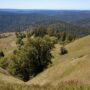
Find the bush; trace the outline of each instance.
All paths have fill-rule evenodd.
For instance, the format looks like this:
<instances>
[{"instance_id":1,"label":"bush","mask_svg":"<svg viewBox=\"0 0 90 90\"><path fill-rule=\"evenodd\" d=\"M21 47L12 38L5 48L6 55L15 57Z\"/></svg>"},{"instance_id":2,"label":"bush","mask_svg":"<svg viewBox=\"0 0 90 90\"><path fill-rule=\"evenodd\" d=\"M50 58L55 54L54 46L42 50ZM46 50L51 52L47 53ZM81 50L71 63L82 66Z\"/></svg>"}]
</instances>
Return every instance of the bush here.
<instances>
[{"instance_id":1,"label":"bush","mask_svg":"<svg viewBox=\"0 0 90 90\"><path fill-rule=\"evenodd\" d=\"M0 61L0 67L4 68L5 70L8 66L9 62L7 58L1 58Z\"/></svg>"},{"instance_id":2,"label":"bush","mask_svg":"<svg viewBox=\"0 0 90 90\"><path fill-rule=\"evenodd\" d=\"M46 28L42 26L37 26L39 27L34 28L33 33L36 37L44 37L47 33L47 29Z\"/></svg>"},{"instance_id":3,"label":"bush","mask_svg":"<svg viewBox=\"0 0 90 90\"><path fill-rule=\"evenodd\" d=\"M39 38L30 39L29 41L29 45L34 47L34 49L35 47L37 51L37 55L36 58L37 56L36 61L38 66L36 70L36 73L38 73L42 71L46 68L47 68L47 67L51 62L52 55L51 54L51 50L53 46L53 44L49 42L42 38L38 37Z\"/></svg>"},{"instance_id":4,"label":"bush","mask_svg":"<svg viewBox=\"0 0 90 90\"><path fill-rule=\"evenodd\" d=\"M34 74L32 73L35 71L33 71L35 67L34 68L36 61L35 63L36 57L37 52L35 48L31 47L24 47L15 54L17 55L13 55L10 59L11 59L11 62L9 64L8 69L10 73L16 76L25 81L29 80L29 76Z\"/></svg>"},{"instance_id":5,"label":"bush","mask_svg":"<svg viewBox=\"0 0 90 90\"><path fill-rule=\"evenodd\" d=\"M4 55L4 54L2 50L0 50L0 58L5 56Z\"/></svg>"},{"instance_id":6,"label":"bush","mask_svg":"<svg viewBox=\"0 0 90 90\"><path fill-rule=\"evenodd\" d=\"M64 48L66 47L61 47L60 50L60 55L63 55L68 53L68 51Z\"/></svg>"},{"instance_id":7,"label":"bush","mask_svg":"<svg viewBox=\"0 0 90 90\"><path fill-rule=\"evenodd\" d=\"M41 38L37 37L39 38L31 39L27 42L27 44L22 47L21 48L21 49L16 52L18 53L16 53L10 58L10 62L8 66L8 68L9 72L15 76L16 76L25 81L27 81L32 77L36 76L37 74L41 72L45 69L47 68L47 67L51 62L52 55L51 54L51 44L45 40Z\"/></svg>"},{"instance_id":8,"label":"bush","mask_svg":"<svg viewBox=\"0 0 90 90\"><path fill-rule=\"evenodd\" d=\"M17 38L16 44L19 48L20 47L23 45L24 45L24 43L21 38Z\"/></svg>"},{"instance_id":9,"label":"bush","mask_svg":"<svg viewBox=\"0 0 90 90\"><path fill-rule=\"evenodd\" d=\"M58 41L56 37L54 36L45 35L44 38L47 42L52 43L54 47L54 44L57 44L57 40Z\"/></svg>"},{"instance_id":10,"label":"bush","mask_svg":"<svg viewBox=\"0 0 90 90\"><path fill-rule=\"evenodd\" d=\"M21 38L22 39L26 37L26 34L23 32L16 32L15 34L17 38Z\"/></svg>"}]
</instances>

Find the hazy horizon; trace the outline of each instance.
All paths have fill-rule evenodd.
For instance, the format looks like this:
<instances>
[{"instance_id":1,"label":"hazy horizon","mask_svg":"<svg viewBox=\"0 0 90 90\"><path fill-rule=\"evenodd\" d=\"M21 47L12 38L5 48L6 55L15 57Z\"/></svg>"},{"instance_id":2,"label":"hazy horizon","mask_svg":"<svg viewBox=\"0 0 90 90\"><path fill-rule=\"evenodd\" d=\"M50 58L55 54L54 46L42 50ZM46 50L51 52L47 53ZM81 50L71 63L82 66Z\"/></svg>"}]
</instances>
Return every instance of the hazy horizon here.
<instances>
[{"instance_id":1,"label":"hazy horizon","mask_svg":"<svg viewBox=\"0 0 90 90\"><path fill-rule=\"evenodd\" d=\"M18 9L31 10L29 9L34 10L90 10L90 0L82 0L84 1L80 0L73 0L75 1L71 0L37 0L39 1L35 0L18 0L20 1L16 0L0 0L0 9Z\"/></svg>"}]
</instances>

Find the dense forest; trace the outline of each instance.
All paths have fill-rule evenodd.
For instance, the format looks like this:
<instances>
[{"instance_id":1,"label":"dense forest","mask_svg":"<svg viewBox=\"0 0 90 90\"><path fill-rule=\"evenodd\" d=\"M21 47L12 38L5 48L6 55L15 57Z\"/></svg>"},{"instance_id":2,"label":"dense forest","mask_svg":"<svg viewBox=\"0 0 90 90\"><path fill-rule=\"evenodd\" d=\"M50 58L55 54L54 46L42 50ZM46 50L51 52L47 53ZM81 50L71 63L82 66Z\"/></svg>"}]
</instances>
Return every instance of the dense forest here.
<instances>
[{"instance_id":1,"label":"dense forest","mask_svg":"<svg viewBox=\"0 0 90 90\"><path fill-rule=\"evenodd\" d=\"M51 27L60 31L63 31L68 32L72 34L73 33L75 35L80 36L78 37L84 36L90 34L89 25L90 21L89 20L90 12L88 11L65 11L55 10L57 11L51 10L25 10L27 11L23 10L10 10L6 9L8 10L0 10L0 32L17 31L23 31L28 30L26 29L32 30L32 28L36 26L43 25L45 27L49 28Z\"/></svg>"}]
</instances>

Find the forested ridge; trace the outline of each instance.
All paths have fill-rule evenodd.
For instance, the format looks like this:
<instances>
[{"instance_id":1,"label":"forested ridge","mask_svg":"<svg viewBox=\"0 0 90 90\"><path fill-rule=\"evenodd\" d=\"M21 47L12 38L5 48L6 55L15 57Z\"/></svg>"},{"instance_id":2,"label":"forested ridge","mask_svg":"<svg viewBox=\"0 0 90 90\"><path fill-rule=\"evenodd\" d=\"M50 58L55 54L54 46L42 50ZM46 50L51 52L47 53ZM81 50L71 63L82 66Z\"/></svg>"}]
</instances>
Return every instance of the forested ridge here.
<instances>
[{"instance_id":1,"label":"forested ridge","mask_svg":"<svg viewBox=\"0 0 90 90\"><path fill-rule=\"evenodd\" d=\"M48 28L50 26L51 28L51 26L55 28L57 28L61 31L63 31L76 34L79 36L85 36L89 34L90 34L89 25L89 21L90 11L76 11L70 10L72 11L58 10L12 10L14 9L10 10L6 9L8 10L0 10L0 32L10 32L14 31L12 32L19 31L24 31L28 29L30 30L34 27L40 25L42 25Z\"/></svg>"}]
</instances>

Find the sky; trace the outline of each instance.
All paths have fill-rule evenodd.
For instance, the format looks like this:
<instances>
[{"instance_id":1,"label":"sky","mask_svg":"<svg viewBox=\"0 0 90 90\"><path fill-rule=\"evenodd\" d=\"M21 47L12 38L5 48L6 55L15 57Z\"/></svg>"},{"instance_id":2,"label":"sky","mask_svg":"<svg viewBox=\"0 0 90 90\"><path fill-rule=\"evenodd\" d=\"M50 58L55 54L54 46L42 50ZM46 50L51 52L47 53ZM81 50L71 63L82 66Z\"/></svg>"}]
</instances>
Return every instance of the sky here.
<instances>
[{"instance_id":1,"label":"sky","mask_svg":"<svg viewBox=\"0 0 90 90\"><path fill-rule=\"evenodd\" d=\"M42 9L57 10L90 10L90 0L0 0L0 9Z\"/></svg>"}]
</instances>

